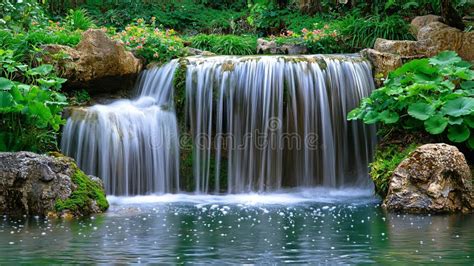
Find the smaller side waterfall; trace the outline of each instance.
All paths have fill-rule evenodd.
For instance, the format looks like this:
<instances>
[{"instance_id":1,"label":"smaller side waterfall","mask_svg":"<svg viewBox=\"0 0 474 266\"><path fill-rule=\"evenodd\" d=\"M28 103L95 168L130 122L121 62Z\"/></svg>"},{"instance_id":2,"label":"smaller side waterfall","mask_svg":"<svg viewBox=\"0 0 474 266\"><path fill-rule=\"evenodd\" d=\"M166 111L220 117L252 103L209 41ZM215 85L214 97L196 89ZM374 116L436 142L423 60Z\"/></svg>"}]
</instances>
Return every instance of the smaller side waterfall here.
<instances>
[{"instance_id":1,"label":"smaller side waterfall","mask_svg":"<svg viewBox=\"0 0 474 266\"><path fill-rule=\"evenodd\" d=\"M154 193L167 193L176 191L179 187L179 147L177 122L173 107L173 75L178 63L174 61L162 67L145 71L140 78L137 87L139 94L136 100L119 100L108 105L96 105L89 108L74 109L64 129L61 146L63 153L76 159L78 166L88 174L100 176L104 182L107 194L118 195L134 195Z\"/></svg>"}]
</instances>

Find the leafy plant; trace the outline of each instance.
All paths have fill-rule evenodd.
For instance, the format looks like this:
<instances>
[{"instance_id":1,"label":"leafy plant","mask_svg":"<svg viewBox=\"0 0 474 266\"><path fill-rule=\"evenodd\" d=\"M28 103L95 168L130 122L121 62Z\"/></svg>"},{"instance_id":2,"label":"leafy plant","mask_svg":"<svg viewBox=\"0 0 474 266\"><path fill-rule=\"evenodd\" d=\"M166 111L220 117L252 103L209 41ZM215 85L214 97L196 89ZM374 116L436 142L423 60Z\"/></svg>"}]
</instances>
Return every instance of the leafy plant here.
<instances>
[{"instance_id":1,"label":"leafy plant","mask_svg":"<svg viewBox=\"0 0 474 266\"><path fill-rule=\"evenodd\" d=\"M207 35L202 34L194 36L190 40L193 47L211 52L222 55L250 55L255 53L256 43L257 38L253 36L222 35Z\"/></svg>"},{"instance_id":2,"label":"leafy plant","mask_svg":"<svg viewBox=\"0 0 474 266\"><path fill-rule=\"evenodd\" d=\"M66 97L59 92L61 85L67 80L59 78L53 74L53 65L43 65L33 68L18 62L13 59L13 50L0 50L0 69L2 74L0 78L0 122L2 126L0 133L0 151L7 151L28 150L38 152L43 152L53 149L57 149L56 134L64 122L61 116L62 109L67 105Z\"/></svg>"},{"instance_id":3,"label":"leafy plant","mask_svg":"<svg viewBox=\"0 0 474 266\"><path fill-rule=\"evenodd\" d=\"M430 59L421 59L410 61L390 74L383 87L374 91L370 97L362 100L360 107L351 111L348 116L349 120L361 119L368 124L380 122L389 127L400 127L413 130L423 130L434 135L445 134L449 140L455 143L465 143L469 148L474 149L474 134L470 133L474 126L474 72L471 68L471 64L461 59L455 52L445 51Z\"/></svg>"},{"instance_id":4,"label":"leafy plant","mask_svg":"<svg viewBox=\"0 0 474 266\"><path fill-rule=\"evenodd\" d=\"M69 100L71 105L77 105L75 106L87 104L91 99L91 97L87 91L83 89L84 90L76 90L69 96Z\"/></svg>"}]
</instances>

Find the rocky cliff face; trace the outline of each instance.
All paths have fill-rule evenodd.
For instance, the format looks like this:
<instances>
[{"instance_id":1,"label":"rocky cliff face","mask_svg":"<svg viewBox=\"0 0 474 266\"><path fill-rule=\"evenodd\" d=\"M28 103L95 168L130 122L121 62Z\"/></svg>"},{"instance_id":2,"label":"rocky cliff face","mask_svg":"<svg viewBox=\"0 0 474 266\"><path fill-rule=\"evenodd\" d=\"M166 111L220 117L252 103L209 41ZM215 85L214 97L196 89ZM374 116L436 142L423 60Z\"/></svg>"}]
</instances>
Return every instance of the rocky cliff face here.
<instances>
[{"instance_id":1,"label":"rocky cliff face","mask_svg":"<svg viewBox=\"0 0 474 266\"><path fill-rule=\"evenodd\" d=\"M426 144L418 148L395 169L390 182L388 194L383 203L384 207L390 210L413 213L441 213L461 211L464 212L471 212L474 208L474 193L472 187L472 178L470 169L463 154L456 147L445 144Z\"/></svg>"},{"instance_id":2,"label":"rocky cliff face","mask_svg":"<svg viewBox=\"0 0 474 266\"><path fill-rule=\"evenodd\" d=\"M65 157L55 157L26 152L19 152L17 153L0 153L0 214L6 214L15 216L22 215L37 215L44 216L57 213L69 213L79 216L103 212L108 208L108 204L105 198L105 194L101 180L97 178L92 178L87 176L79 170L72 159Z\"/></svg>"}]
</instances>

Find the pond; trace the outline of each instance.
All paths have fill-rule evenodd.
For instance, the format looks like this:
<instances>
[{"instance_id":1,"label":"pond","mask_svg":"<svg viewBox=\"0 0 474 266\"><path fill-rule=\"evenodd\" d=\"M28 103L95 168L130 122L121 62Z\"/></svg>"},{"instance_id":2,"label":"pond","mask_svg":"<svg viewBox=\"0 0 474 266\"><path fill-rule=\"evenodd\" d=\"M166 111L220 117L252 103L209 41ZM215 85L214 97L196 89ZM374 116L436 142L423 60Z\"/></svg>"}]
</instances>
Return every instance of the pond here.
<instances>
[{"instance_id":1,"label":"pond","mask_svg":"<svg viewBox=\"0 0 474 266\"><path fill-rule=\"evenodd\" d=\"M474 215L445 215L441 216L389 214L381 209L379 199L373 196L373 191L356 189L334 190L316 188L312 189L263 194L211 195L190 195L186 194L132 197L110 197L111 207L106 214L78 220L45 219L37 217L21 219L3 216L0 221L0 264L19 262L36 264L41 263L65 263L73 259L75 263L198 263L202 264L251 263L348 263L352 264L383 263L409 263L432 262L441 264L472 263L474 255L474 234L472 230Z\"/></svg>"}]
</instances>

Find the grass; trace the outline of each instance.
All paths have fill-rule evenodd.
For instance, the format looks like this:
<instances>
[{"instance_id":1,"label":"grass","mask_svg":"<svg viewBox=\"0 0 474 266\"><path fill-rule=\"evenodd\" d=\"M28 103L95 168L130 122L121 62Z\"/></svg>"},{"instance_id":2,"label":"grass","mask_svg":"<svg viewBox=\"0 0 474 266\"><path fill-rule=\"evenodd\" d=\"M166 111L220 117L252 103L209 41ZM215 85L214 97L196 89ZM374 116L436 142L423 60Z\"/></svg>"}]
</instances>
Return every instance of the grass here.
<instances>
[{"instance_id":1,"label":"grass","mask_svg":"<svg viewBox=\"0 0 474 266\"><path fill-rule=\"evenodd\" d=\"M256 49L257 39L255 36L247 35L218 35L212 34L208 35L200 34L190 38L191 46L195 48L212 52L216 54L223 55L251 55L256 53Z\"/></svg>"}]
</instances>

